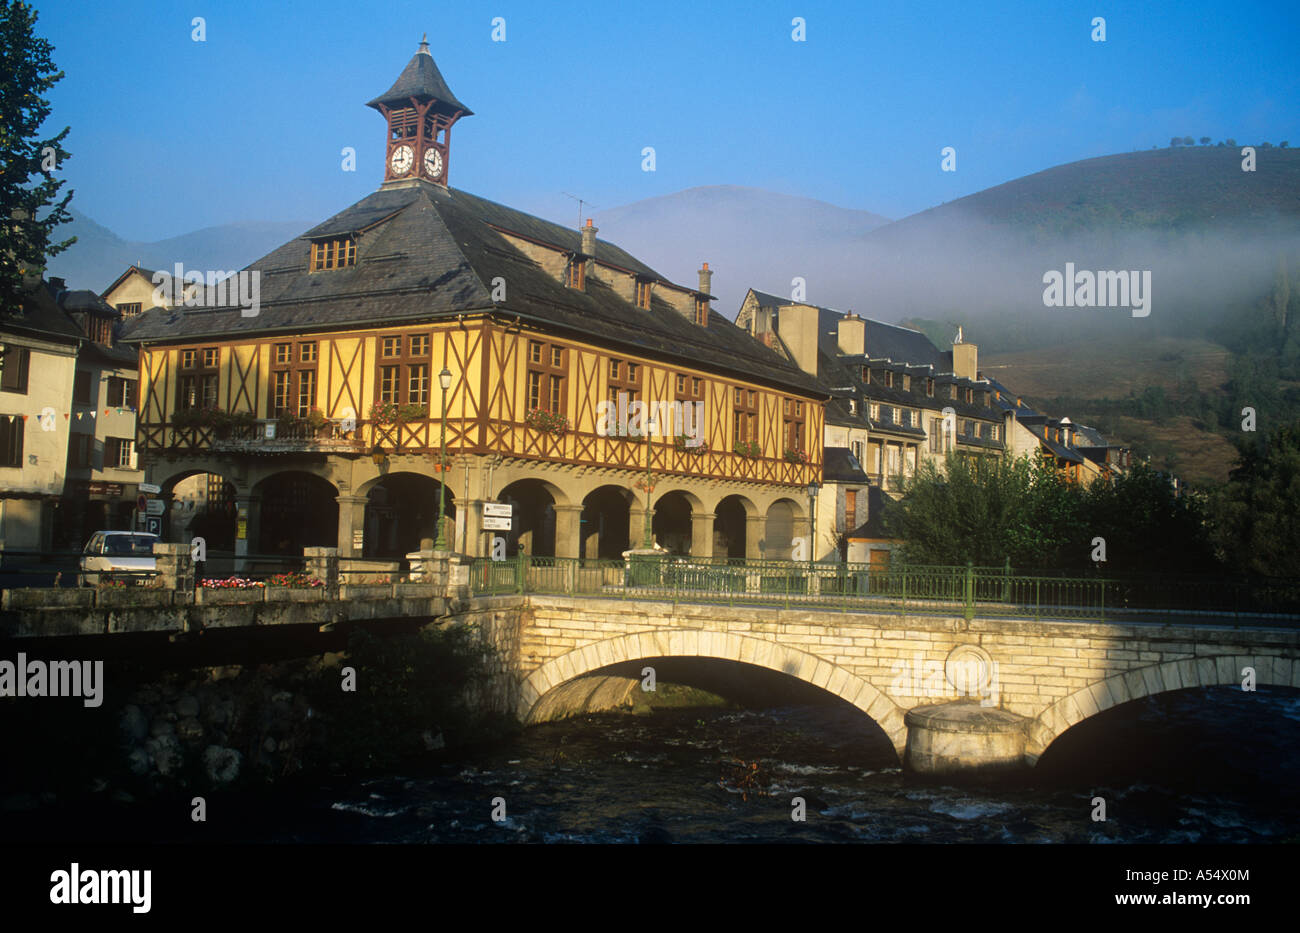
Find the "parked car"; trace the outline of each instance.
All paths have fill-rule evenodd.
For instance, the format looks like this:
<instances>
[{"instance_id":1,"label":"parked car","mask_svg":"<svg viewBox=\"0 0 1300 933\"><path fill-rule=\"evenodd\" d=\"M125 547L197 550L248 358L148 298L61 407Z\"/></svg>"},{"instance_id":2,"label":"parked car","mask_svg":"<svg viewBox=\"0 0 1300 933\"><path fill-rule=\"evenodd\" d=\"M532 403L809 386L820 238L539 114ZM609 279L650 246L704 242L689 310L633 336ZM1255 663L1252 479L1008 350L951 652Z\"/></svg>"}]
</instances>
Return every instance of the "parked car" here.
<instances>
[{"instance_id":1,"label":"parked car","mask_svg":"<svg viewBox=\"0 0 1300 933\"><path fill-rule=\"evenodd\" d=\"M150 581L156 571L156 561L153 555L153 545L160 540L158 535L140 532L106 530L95 533L85 547L80 562L79 585L93 586L114 579L119 579L129 583L145 583Z\"/></svg>"}]
</instances>

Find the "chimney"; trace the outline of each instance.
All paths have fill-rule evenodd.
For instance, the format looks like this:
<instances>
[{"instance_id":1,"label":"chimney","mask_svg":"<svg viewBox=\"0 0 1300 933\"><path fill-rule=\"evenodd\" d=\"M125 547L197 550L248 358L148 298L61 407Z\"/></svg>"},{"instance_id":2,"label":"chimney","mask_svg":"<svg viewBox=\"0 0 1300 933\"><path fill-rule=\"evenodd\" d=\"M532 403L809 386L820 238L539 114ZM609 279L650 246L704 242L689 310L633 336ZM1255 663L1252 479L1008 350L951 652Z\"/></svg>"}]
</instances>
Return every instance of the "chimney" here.
<instances>
[{"instance_id":1,"label":"chimney","mask_svg":"<svg viewBox=\"0 0 1300 933\"><path fill-rule=\"evenodd\" d=\"M777 329L780 337L791 353L793 360L800 369L811 375L816 376L818 372L818 336L820 311L816 306L793 304L783 306L778 310Z\"/></svg>"},{"instance_id":2,"label":"chimney","mask_svg":"<svg viewBox=\"0 0 1300 933\"><path fill-rule=\"evenodd\" d=\"M843 355L861 355L865 353L865 321L850 310L837 324L838 349Z\"/></svg>"},{"instance_id":3,"label":"chimney","mask_svg":"<svg viewBox=\"0 0 1300 933\"><path fill-rule=\"evenodd\" d=\"M978 350L977 345L963 341L960 328L958 334L952 346L953 360L953 372L959 377L974 381L978 379L977 354Z\"/></svg>"},{"instance_id":4,"label":"chimney","mask_svg":"<svg viewBox=\"0 0 1300 933\"><path fill-rule=\"evenodd\" d=\"M712 273L707 262L704 262L699 273L699 291L707 296L711 294L711 283Z\"/></svg>"},{"instance_id":5,"label":"chimney","mask_svg":"<svg viewBox=\"0 0 1300 933\"><path fill-rule=\"evenodd\" d=\"M581 230L581 252L588 258L594 258L596 253L596 234L599 230L593 226L592 220L588 218L585 225Z\"/></svg>"}]
</instances>

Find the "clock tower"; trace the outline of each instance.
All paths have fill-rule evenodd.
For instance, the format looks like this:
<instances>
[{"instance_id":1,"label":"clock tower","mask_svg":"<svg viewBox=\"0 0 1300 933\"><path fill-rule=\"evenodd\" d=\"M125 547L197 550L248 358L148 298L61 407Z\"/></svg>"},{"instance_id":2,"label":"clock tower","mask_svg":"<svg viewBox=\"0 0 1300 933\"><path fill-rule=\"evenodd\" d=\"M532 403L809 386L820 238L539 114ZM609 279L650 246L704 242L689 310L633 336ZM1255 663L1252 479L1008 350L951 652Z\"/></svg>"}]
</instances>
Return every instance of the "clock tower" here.
<instances>
[{"instance_id":1,"label":"clock tower","mask_svg":"<svg viewBox=\"0 0 1300 933\"><path fill-rule=\"evenodd\" d=\"M385 164L384 186L394 186L420 179L446 187L448 182L450 128L462 116L472 115L472 111L453 96L429 53L427 40L422 39L418 50L389 90L368 103L385 116L388 125Z\"/></svg>"}]
</instances>

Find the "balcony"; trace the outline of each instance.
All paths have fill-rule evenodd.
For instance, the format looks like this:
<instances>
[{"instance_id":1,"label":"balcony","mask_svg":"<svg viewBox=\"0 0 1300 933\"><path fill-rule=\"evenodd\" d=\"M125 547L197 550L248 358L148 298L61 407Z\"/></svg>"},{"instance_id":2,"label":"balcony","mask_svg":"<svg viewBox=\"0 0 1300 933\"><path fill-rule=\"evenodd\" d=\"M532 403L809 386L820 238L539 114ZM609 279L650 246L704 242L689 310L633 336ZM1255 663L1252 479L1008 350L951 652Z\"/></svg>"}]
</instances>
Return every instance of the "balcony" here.
<instances>
[{"instance_id":1,"label":"balcony","mask_svg":"<svg viewBox=\"0 0 1300 933\"><path fill-rule=\"evenodd\" d=\"M215 429L192 429L206 433L207 438L194 438L193 446L202 446L205 439L210 450L221 453L275 454L280 453L359 453L365 449L357 431L344 431L339 424L331 422L319 428L304 424L288 426L273 420L260 420L255 425L235 427L222 431ZM191 432L182 431L177 434L187 434Z\"/></svg>"}]
</instances>

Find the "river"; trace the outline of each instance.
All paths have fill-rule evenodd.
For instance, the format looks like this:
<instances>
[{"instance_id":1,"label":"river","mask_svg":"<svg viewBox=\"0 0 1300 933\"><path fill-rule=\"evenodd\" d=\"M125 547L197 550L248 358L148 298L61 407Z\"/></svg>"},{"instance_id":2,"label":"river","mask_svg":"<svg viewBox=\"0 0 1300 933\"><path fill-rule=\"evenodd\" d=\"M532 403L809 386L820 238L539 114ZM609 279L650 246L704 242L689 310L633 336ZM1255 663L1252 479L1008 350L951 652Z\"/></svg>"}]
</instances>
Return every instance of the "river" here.
<instances>
[{"instance_id":1,"label":"river","mask_svg":"<svg viewBox=\"0 0 1300 933\"><path fill-rule=\"evenodd\" d=\"M1064 735L1025 779L1008 784L960 786L905 778L882 733L861 714L837 702L772 708L664 708L645 715L601 714L536 726L496 745L459 751L454 758L410 767L400 773L209 800L209 821L200 829L152 804L99 805L74 817L80 831L116 841L339 842L383 843L892 842L917 843L1243 843L1300 841L1300 741L1300 696L1267 687L1253 694L1226 687L1146 698L1098 716ZM1106 799L1107 820L1093 821L1093 800ZM804 798L806 821L791 820L795 797ZM61 833L46 822L46 840Z\"/></svg>"}]
</instances>

